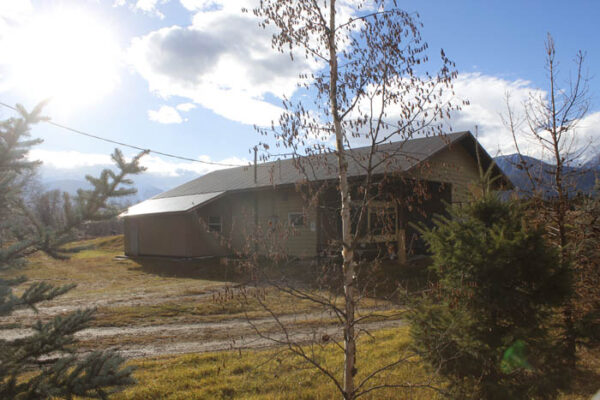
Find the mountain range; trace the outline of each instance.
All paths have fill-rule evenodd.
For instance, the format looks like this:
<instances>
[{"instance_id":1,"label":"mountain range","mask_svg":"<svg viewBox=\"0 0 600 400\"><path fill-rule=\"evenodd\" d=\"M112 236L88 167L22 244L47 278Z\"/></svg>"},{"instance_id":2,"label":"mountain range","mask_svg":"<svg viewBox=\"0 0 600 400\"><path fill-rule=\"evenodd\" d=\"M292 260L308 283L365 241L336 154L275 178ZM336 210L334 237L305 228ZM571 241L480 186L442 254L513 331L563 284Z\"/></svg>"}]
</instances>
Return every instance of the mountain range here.
<instances>
[{"instance_id":1,"label":"mountain range","mask_svg":"<svg viewBox=\"0 0 600 400\"><path fill-rule=\"evenodd\" d=\"M105 166L93 166L69 169L62 169L56 168L42 164L39 169L38 181L45 190L58 190L66 192L73 195L76 194L78 189L88 189L91 187L85 178L86 175L98 176ZM196 173L184 172L175 176L169 175L153 174L148 172L132 177L134 186L137 190L136 194L119 199L119 203L124 204L134 204L140 202L197 177Z\"/></svg>"},{"instance_id":2,"label":"mountain range","mask_svg":"<svg viewBox=\"0 0 600 400\"><path fill-rule=\"evenodd\" d=\"M542 189L546 196L551 197L556 194L553 187L555 166L554 165L532 157L524 156L517 154L495 157L494 159L496 163L510 179L516 189L527 192L531 190L533 185L532 180ZM586 163L576 166L572 165L564 167L563 175L570 193L573 194L578 192L587 193L591 193L595 188L597 179L600 178L600 154Z\"/></svg>"}]
</instances>

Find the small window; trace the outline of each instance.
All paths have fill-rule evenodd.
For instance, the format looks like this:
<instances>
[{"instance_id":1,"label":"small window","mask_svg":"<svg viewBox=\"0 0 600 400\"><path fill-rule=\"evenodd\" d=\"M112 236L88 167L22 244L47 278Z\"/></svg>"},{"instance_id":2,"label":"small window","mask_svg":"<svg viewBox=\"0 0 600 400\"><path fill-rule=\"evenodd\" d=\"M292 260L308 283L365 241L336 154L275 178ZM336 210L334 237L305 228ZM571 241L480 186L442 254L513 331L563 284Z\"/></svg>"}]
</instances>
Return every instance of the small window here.
<instances>
[{"instance_id":1,"label":"small window","mask_svg":"<svg viewBox=\"0 0 600 400\"><path fill-rule=\"evenodd\" d=\"M222 226L221 217L219 216L210 216L208 219L208 228L209 232L215 232L220 233L222 230Z\"/></svg>"},{"instance_id":2,"label":"small window","mask_svg":"<svg viewBox=\"0 0 600 400\"><path fill-rule=\"evenodd\" d=\"M370 234L375 236L397 234L397 211L395 208L387 207L386 208L380 207L375 208L369 208L369 226Z\"/></svg>"},{"instance_id":3,"label":"small window","mask_svg":"<svg viewBox=\"0 0 600 400\"><path fill-rule=\"evenodd\" d=\"M288 216L288 221L290 226L297 227L304 226L304 214L302 213L289 213Z\"/></svg>"}]
</instances>

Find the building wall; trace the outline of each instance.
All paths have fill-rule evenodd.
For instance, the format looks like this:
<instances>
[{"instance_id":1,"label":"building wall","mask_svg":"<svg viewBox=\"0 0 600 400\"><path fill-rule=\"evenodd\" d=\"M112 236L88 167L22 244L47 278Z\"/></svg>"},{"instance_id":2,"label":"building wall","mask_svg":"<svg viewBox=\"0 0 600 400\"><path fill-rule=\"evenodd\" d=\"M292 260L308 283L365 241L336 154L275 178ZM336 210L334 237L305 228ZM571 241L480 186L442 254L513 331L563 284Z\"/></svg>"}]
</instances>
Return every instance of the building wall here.
<instances>
[{"instance_id":1,"label":"building wall","mask_svg":"<svg viewBox=\"0 0 600 400\"><path fill-rule=\"evenodd\" d=\"M233 194L199 209L197 213L198 219L206 224L210 216L220 216L222 220L222 234L223 240L221 246L229 247L225 253L242 255L257 251L262 254L269 253L276 253L302 257L316 256L316 245L317 241L316 220L314 211L304 209L304 202L300 193L291 187L282 189L271 189ZM289 223L289 213L305 213L303 226L292 227Z\"/></svg>"},{"instance_id":2,"label":"building wall","mask_svg":"<svg viewBox=\"0 0 600 400\"><path fill-rule=\"evenodd\" d=\"M142 255L152 255L186 257L245 255L257 251L261 254L272 253L284 254L301 257L310 257L316 255L317 242L316 219L314 211L305 210L302 196L292 188L276 190L271 189L254 192L247 192L226 196L194 211L174 214L157 214L125 218L125 253L131 256ZM305 213L303 226L291 227L288 222L289 213ZM209 232L208 221L211 216L221 218L221 233Z\"/></svg>"},{"instance_id":3,"label":"building wall","mask_svg":"<svg viewBox=\"0 0 600 400\"><path fill-rule=\"evenodd\" d=\"M302 195L293 188L278 188L230 194L192 212L166 215L152 215L125 218L125 252L129 255L154 255L187 257L241 255L247 254L257 251L261 253L278 253L301 257L309 257L317 255L317 242L319 238L316 210L306 208ZM457 203L470 201L474 187L478 181L479 175L476 160L460 145L458 144L439 153L412 174L416 178L452 184L452 202ZM222 220L222 231L220 236L208 231L207 224L209 216L220 216ZM290 227L288 219L290 213L305 213L304 225L296 227ZM321 236L321 248L329 238Z\"/></svg>"},{"instance_id":4,"label":"building wall","mask_svg":"<svg viewBox=\"0 0 600 400\"><path fill-rule=\"evenodd\" d=\"M452 203L468 202L472 200L472 194L475 187L479 181L479 172L476 160L465 149L462 145L457 144L453 146L445 149L436 155L428 162L417 168L414 174L417 177L433 181L443 182L452 184Z\"/></svg>"},{"instance_id":5,"label":"building wall","mask_svg":"<svg viewBox=\"0 0 600 400\"><path fill-rule=\"evenodd\" d=\"M316 214L314 210L306 208L305 202L301 194L293 188L276 191L271 190L258 192L258 213L259 229L263 231L266 229L272 230L272 235L275 240L280 240L281 248L283 251L290 255L301 257L315 256L317 249L317 233ZM302 213L304 216L302 226L291 226L289 221L290 213Z\"/></svg>"},{"instance_id":6,"label":"building wall","mask_svg":"<svg viewBox=\"0 0 600 400\"><path fill-rule=\"evenodd\" d=\"M183 214L167 214L163 215L158 215L134 217L125 219L125 253L128 255L150 255L173 256L185 256L187 244L187 217Z\"/></svg>"}]
</instances>

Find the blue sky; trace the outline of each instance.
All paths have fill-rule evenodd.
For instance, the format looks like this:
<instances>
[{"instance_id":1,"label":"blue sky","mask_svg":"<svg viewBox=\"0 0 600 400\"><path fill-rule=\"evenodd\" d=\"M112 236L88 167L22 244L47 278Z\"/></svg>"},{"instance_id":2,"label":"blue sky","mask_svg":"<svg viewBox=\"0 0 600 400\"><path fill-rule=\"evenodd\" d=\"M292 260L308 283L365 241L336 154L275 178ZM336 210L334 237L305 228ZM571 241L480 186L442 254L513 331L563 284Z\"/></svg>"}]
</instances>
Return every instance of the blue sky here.
<instances>
[{"instance_id":1,"label":"blue sky","mask_svg":"<svg viewBox=\"0 0 600 400\"><path fill-rule=\"evenodd\" d=\"M0 101L11 104L20 103L30 107L53 90L54 99L47 108L47 115L57 122L101 136L188 157L239 164L250 159L249 149L260 140L251 124L264 124L277 114L281 94L293 95L296 72L308 66L295 65L269 50L268 33L261 31L249 17L239 15L239 7L251 5L252 0L31 0L11 0L0 4ZM545 86L544 43L547 31L554 36L564 79L572 66L571 60L579 48L587 53L586 66L591 78L592 108L581 129L584 140L600 142L600 77L595 76L600 67L599 27L600 1L435 1L399 1L401 8L418 12L424 25L422 32L434 59L442 47L461 73L456 85L458 95L471 101L471 106L461 112L452 124L455 129L471 129L478 124L482 141L491 154L511 152L510 139L498 116L503 110L503 95L509 89L517 101L525 98L529 92ZM32 155L66 174L94 165L103 165L114 146L75 135L47 125L34 127L33 135L46 141ZM151 173L168 177L185 176L207 172L210 167L153 156L146 161ZM0 119L12 115L11 111L1 109ZM40 81L23 77L23 70ZM43 49L32 53L39 42ZM590 153L600 150L592 145Z\"/></svg>"}]
</instances>

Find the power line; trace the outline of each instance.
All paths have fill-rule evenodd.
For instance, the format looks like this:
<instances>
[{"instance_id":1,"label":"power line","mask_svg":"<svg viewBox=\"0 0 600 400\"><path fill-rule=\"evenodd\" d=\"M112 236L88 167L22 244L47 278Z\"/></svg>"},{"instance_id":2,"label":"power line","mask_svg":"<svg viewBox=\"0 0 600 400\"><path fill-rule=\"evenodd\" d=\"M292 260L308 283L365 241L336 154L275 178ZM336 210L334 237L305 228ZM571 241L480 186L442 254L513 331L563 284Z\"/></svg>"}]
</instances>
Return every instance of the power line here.
<instances>
[{"instance_id":1,"label":"power line","mask_svg":"<svg viewBox=\"0 0 600 400\"><path fill-rule=\"evenodd\" d=\"M43 122L45 122L56 127L81 135L106 142L141 151L145 151L167 157L210 165L233 167L239 167L244 165L205 161L163 152L147 148L143 148L138 146L125 143L106 138L69 127L65 125L48 120ZM0 105L18 112L18 109L3 102L0 102Z\"/></svg>"}]
</instances>

